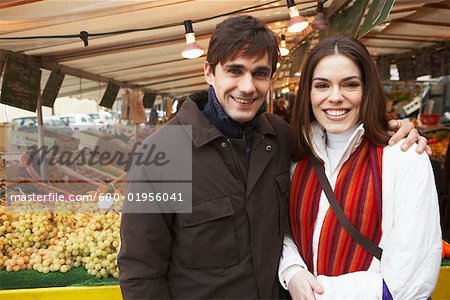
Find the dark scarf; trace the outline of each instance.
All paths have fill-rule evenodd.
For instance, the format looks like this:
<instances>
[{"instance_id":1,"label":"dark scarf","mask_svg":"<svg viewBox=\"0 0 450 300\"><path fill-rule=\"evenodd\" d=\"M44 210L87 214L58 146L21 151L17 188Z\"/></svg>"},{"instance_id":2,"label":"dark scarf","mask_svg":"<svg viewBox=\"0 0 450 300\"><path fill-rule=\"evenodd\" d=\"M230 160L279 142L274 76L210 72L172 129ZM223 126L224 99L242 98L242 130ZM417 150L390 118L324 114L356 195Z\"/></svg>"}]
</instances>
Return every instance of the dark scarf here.
<instances>
[{"instance_id":1,"label":"dark scarf","mask_svg":"<svg viewBox=\"0 0 450 300\"><path fill-rule=\"evenodd\" d=\"M246 123L240 124L230 119L228 115L224 112L218 100L214 90L210 85L208 93L208 101L203 109L203 113L208 120L227 138L240 139L244 137L247 142L247 140L251 141L251 136L253 135L253 131L256 124L257 118L259 115L266 111L266 102L264 102L253 119Z\"/></svg>"}]
</instances>

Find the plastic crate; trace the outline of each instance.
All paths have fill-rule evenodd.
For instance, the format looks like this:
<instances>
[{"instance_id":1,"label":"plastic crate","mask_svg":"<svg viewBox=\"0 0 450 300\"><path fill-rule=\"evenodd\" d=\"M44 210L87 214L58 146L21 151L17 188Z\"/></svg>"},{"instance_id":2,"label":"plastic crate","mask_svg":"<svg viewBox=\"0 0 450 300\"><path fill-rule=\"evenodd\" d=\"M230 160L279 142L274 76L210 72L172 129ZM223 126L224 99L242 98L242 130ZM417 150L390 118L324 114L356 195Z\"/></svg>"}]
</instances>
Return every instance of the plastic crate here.
<instances>
[{"instance_id":1,"label":"plastic crate","mask_svg":"<svg viewBox=\"0 0 450 300\"><path fill-rule=\"evenodd\" d=\"M422 123L422 124L427 125L437 125L439 122L441 115L439 114L422 114L420 115L420 119Z\"/></svg>"}]
</instances>

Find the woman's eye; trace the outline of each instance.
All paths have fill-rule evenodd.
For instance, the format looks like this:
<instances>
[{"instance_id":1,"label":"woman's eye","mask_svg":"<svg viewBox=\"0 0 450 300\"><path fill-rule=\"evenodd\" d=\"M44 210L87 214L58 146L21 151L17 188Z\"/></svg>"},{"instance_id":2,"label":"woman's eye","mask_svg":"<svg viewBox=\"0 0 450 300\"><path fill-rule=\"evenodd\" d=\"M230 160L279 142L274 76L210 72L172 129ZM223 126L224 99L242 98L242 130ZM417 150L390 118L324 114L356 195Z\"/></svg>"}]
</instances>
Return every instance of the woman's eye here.
<instances>
[{"instance_id":1,"label":"woman's eye","mask_svg":"<svg viewBox=\"0 0 450 300\"><path fill-rule=\"evenodd\" d=\"M328 86L327 84L323 83L316 83L314 86L314 88L319 89L327 88Z\"/></svg>"},{"instance_id":2,"label":"woman's eye","mask_svg":"<svg viewBox=\"0 0 450 300\"><path fill-rule=\"evenodd\" d=\"M349 88L356 88L360 86L360 83L358 82L347 82L349 83L345 83L344 86L344 87Z\"/></svg>"}]
</instances>

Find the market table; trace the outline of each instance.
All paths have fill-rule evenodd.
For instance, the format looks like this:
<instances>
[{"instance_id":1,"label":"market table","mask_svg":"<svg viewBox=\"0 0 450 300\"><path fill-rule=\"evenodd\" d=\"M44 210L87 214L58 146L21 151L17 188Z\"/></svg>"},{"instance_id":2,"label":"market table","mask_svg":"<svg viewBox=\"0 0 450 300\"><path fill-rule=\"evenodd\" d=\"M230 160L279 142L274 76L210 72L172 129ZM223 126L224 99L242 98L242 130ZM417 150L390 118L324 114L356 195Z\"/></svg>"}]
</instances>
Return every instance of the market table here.
<instances>
[{"instance_id":1,"label":"market table","mask_svg":"<svg viewBox=\"0 0 450 300\"><path fill-rule=\"evenodd\" d=\"M59 287L47 288L25 289L14 290L0 291L0 300L60 300L70 300L122 300L120 289L118 285L112 286L82 287Z\"/></svg>"},{"instance_id":2,"label":"market table","mask_svg":"<svg viewBox=\"0 0 450 300\"><path fill-rule=\"evenodd\" d=\"M13 289L0 291L0 300L58 300L62 299L67 300L120 300L122 299L117 279L110 278L104 279L98 279L88 274L85 269L80 267L72 270L64 274L58 272L46 274L42 274L34 271L24 271L8 273L5 271L0 271L0 288L4 288L4 283L14 284L17 289ZM437 286L432 296L432 300L441 300L450 299L450 260L444 260L442 264ZM44 283L52 285L53 287L40 288ZM24 288L26 284L32 284L35 288ZM31 276L25 283L20 281ZM69 286L62 287L59 285L64 283Z\"/></svg>"},{"instance_id":3,"label":"market table","mask_svg":"<svg viewBox=\"0 0 450 300\"><path fill-rule=\"evenodd\" d=\"M439 300L450 299L450 259L445 259L442 263L437 285L433 294L432 297L433 300Z\"/></svg>"}]
</instances>

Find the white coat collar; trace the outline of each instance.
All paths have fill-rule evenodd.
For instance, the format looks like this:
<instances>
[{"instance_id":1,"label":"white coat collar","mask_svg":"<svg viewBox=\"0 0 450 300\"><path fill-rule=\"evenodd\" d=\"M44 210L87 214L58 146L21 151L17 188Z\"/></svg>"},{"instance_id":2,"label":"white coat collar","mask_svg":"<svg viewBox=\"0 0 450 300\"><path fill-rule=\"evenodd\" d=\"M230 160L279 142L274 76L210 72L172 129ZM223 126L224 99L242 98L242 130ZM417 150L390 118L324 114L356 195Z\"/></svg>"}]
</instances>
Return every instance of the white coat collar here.
<instances>
[{"instance_id":1,"label":"white coat collar","mask_svg":"<svg viewBox=\"0 0 450 300\"><path fill-rule=\"evenodd\" d=\"M326 133L324 128L315 120L311 125L311 138L313 151L320 159L324 161L327 156L326 147ZM346 161L353 152L360 144L364 135L365 131L363 122L355 125L356 128L347 143L344 154L339 164Z\"/></svg>"}]
</instances>

